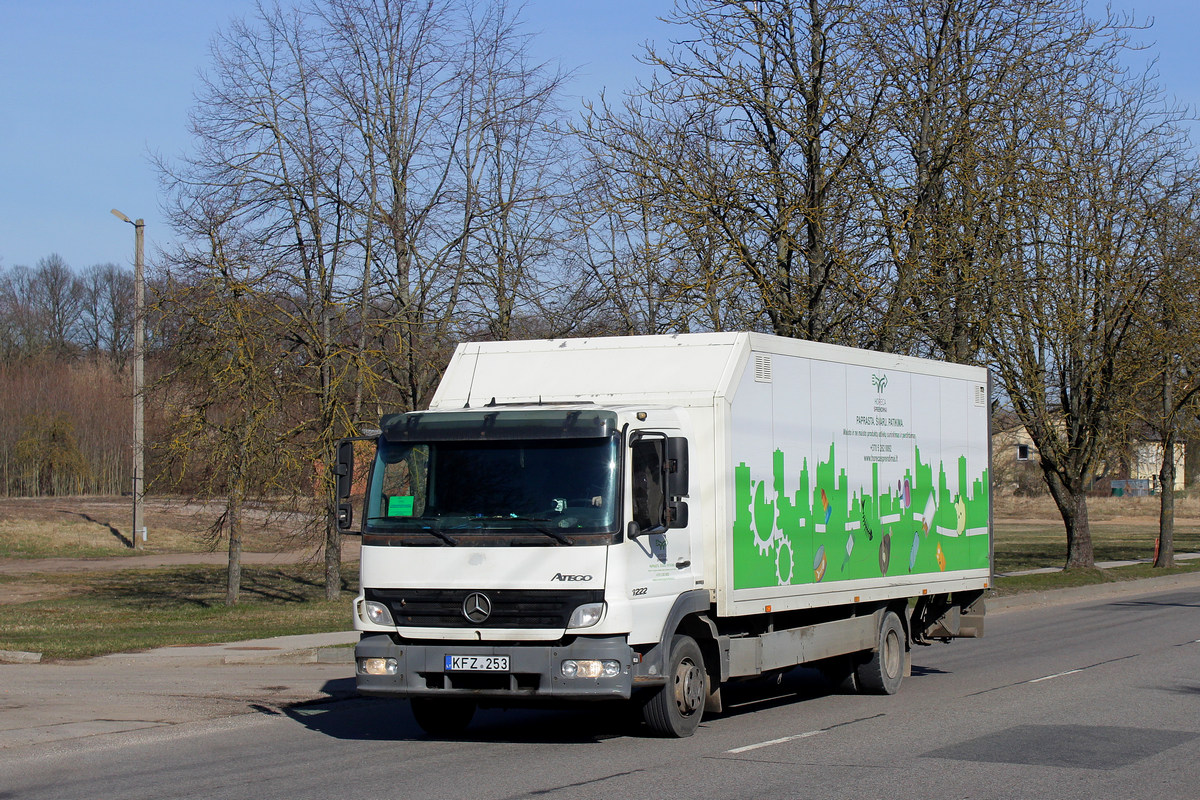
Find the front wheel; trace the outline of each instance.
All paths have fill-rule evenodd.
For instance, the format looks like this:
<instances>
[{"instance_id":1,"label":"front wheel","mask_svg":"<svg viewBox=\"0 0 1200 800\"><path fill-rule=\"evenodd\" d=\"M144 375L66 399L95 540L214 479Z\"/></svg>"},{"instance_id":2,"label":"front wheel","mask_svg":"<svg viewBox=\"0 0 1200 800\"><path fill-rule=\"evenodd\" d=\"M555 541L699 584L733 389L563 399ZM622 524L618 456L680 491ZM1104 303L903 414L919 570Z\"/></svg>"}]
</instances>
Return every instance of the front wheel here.
<instances>
[{"instance_id":1,"label":"front wheel","mask_svg":"<svg viewBox=\"0 0 1200 800\"><path fill-rule=\"evenodd\" d=\"M673 638L667 674L667 683L650 696L643 707L643 719L655 734L668 737L684 738L693 735L700 722L708 693L708 679L702 653L695 640L685 635L677 635Z\"/></svg>"},{"instance_id":2,"label":"front wheel","mask_svg":"<svg viewBox=\"0 0 1200 800\"><path fill-rule=\"evenodd\" d=\"M892 611L886 611L881 622L877 647L874 651L869 652L867 659L858 665L855 673L859 688L866 693L892 695L897 691L902 681L906 656L904 628L898 615Z\"/></svg>"},{"instance_id":3,"label":"front wheel","mask_svg":"<svg viewBox=\"0 0 1200 800\"><path fill-rule=\"evenodd\" d=\"M438 738L460 735L468 726L476 710L476 705L473 701L456 698L411 697L410 702L413 715L418 725L429 735Z\"/></svg>"}]
</instances>

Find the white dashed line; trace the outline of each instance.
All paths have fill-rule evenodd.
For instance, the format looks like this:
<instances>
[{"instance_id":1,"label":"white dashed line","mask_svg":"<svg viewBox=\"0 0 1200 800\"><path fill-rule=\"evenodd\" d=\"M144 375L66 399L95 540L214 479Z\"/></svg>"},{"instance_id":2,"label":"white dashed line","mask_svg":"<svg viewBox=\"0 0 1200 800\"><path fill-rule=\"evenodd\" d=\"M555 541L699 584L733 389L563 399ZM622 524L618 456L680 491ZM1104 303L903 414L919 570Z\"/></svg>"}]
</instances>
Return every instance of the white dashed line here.
<instances>
[{"instance_id":1,"label":"white dashed line","mask_svg":"<svg viewBox=\"0 0 1200 800\"><path fill-rule=\"evenodd\" d=\"M762 742L728 750L727 753L733 754L737 754L757 749L784 743L795 740L814 737L826 732L822 730L816 730L803 733Z\"/></svg>"},{"instance_id":2,"label":"white dashed line","mask_svg":"<svg viewBox=\"0 0 1200 800\"><path fill-rule=\"evenodd\" d=\"M1037 683L1082 672L1082 669L1074 669L1054 674L1027 681L1026 683L1031 684Z\"/></svg>"}]
</instances>

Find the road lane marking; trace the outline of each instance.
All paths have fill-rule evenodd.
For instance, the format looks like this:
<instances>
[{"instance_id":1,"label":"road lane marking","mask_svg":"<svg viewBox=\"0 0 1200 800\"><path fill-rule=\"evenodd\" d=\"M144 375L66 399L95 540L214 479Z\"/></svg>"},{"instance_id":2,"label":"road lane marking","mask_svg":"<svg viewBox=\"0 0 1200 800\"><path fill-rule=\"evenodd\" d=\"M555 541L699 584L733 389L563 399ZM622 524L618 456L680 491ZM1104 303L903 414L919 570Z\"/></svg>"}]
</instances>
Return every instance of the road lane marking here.
<instances>
[{"instance_id":1,"label":"road lane marking","mask_svg":"<svg viewBox=\"0 0 1200 800\"><path fill-rule=\"evenodd\" d=\"M771 740L736 748L726 751L731 754L737 754L800 739L808 738L819 735L825 732L824 730L817 730Z\"/></svg>"},{"instance_id":2,"label":"road lane marking","mask_svg":"<svg viewBox=\"0 0 1200 800\"><path fill-rule=\"evenodd\" d=\"M1075 674L1098 667L1139 657L1134 654L1110 659L1082 667L1036 678L990 688L968 694L968 697L978 696L1001 690L1034 684L1057 678Z\"/></svg>"},{"instance_id":3,"label":"road lane marking","mask_svg":"<svg viewBox=\"0 0 1200 800\"><path fill-rule=\"evenodd\" d=\"M1028 684L1033 684L1045 681L1078 673L1083 671L1083 669L1074 669L1054 674L1045 676L1027 681Z\"/></svg>"},{"instance_id":4,"label":"road lane marking","mask_svg":"<svg viewBox=\"0 0 1200 800\"><path fill-rule=\"evenodd\" d=\"M850 720L832 725L825 728L770 740L736 748L726 751L730 754L737 754L792 741L813 737L832 730L866 721L878 719L886 715L881 713L861 718Z\"/></svg>"}]
</instances>

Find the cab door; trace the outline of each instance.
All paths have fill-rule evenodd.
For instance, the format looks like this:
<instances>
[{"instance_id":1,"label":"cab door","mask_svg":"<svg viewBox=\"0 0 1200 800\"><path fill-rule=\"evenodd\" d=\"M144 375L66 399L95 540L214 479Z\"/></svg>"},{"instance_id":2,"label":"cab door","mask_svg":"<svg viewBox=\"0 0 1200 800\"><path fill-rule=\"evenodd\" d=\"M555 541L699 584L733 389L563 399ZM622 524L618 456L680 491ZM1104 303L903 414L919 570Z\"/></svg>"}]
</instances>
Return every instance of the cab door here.
<instances>
[{"instance_id":1,"label":"cab door","mask_svg":"<svg viewBox=\"0 0 1200 800\"><path fill-rule=\"evenodd\" d=\"M625 549L629 555L628 572L629 584L634 597L674 597L695 587L691 538L687 522L687 464L686 439L658 431L636 431L631 435L629 447L631 515L627 535L631 540Z\"/></svg>"}]
</instances>

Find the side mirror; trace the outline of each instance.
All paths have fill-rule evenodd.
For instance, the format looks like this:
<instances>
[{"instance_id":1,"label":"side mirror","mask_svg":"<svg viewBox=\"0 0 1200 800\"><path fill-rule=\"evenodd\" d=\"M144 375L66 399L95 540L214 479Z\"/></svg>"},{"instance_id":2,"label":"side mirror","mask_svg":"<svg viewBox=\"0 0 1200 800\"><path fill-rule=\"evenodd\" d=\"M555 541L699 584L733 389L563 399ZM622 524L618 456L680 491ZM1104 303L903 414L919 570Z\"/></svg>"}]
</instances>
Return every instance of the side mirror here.
<instances>
[{"instance_id":1,"label":"side mirror","mask_svg":"<svg viewBox=\"0 0 1200 800\"><path fill-rule=\"evenodd\" d=\"M684 437L669 437L667 441L666 452L665 477L667 504L667 528L683 528L688 526L688 507L686 502L681 499L689 494L688 442Z\"/></svg>"},{"instance_id":2,"label":"side mirror","mask_svg":"<svg viewBox=\"0 0 1200 800\"><path fill-rule=\"evenodd\" d=\"M338 500L345 500L349 498L352 490L353 470L353 441L345 439L338 442L336 461L334 468L334 474L336 478L335 494Z\"/></svg>"},{"instance_id":3,"label":"side mirror","mask_svg":"<svg viewBox=\"0 0 1200 800\"><path fill-rule=\"evenodd\" d=\"M666 475L667 497L674 498L688 496L689 489L688 440L683 437L671 437L666 440Z\"/></svg>"},{"instance_id":4,"label":"side mirror","mask_svg":"<svg viewBox=\"0 0 1200 800\"><path fill-rule=\"evenodd\" d=\"M336 521L338 530L342 532L349 532L353 523L353 513L352 506L347 503L339 503L336 510Z\"/></svg>"},{"instance_id":5,"label":"side mirror","mask_svg":"<svg viewBox=\"0 0 1200 800\"><path fill-rule=\"evenodd\" d=\"M627 538L632 541L643 535L644 533L639 524L636 521L632 520L627 524L626 534Z\"/></svg>"}]
</instances>

